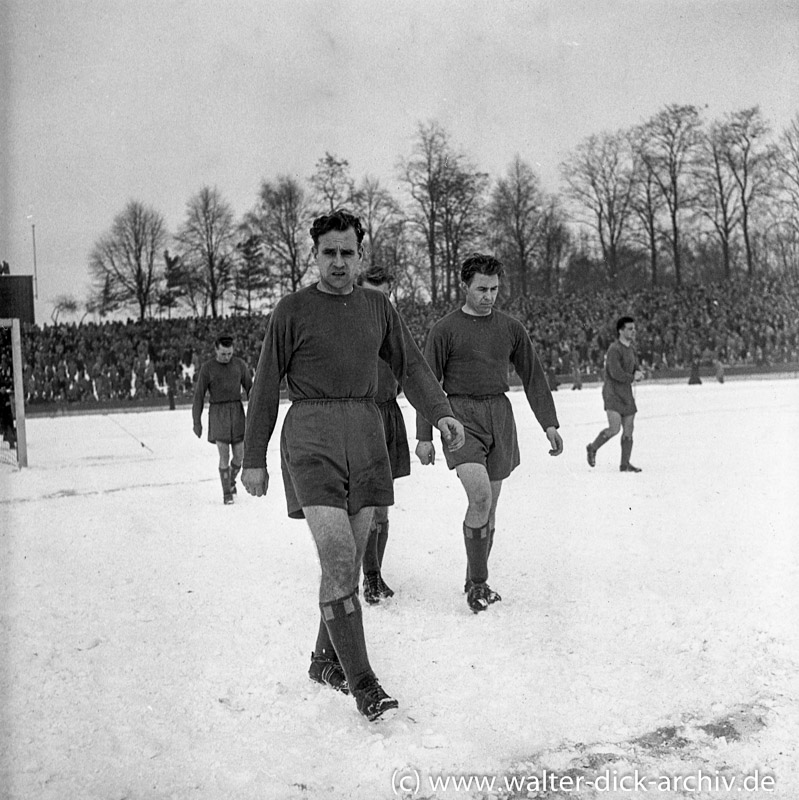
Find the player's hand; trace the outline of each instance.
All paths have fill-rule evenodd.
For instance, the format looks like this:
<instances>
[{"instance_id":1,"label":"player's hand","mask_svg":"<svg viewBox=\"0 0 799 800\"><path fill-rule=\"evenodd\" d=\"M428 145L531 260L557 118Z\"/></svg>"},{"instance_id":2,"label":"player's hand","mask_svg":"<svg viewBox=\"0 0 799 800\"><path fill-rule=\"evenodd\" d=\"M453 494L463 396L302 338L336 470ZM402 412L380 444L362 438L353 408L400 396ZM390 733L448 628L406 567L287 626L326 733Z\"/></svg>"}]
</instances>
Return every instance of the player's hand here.
<instances>
[{"instance_id":1,"label":"player's hand","mask_svg":"<svg viewBox=\"0 0 799 800\"><path fill-rule=\"evenodd\" d=\"M645 376L643 371L641 370L636 370L634 374L634 378L635 382L643 380Z\"/></svg>"},{"instance_id":2,"label":"player's hand","mask_svg":"<svg viewBox=\"0 0 799 800\"><path fill-rule=\"evenodd\" d=\"M439 419L436 426L439 430L445 443L450 451L455 451L461 448L465 442L465 434L463 426L459 421L452 417L447 416Z\"/></svg>"},{"instance_id":3,"label":"player's hand","mask_svg":"<svg viewBox=\"0 0 799 800\"><path fill-rule=\"evenodd\" d=\"M199 422L193 426L193 428L194 434L199 438L201 438L202 434L202 426Z\"/></svg>"},{"instance_id":4,"label":"player's hand","mask_svg":"<svg viewBox=\"0 0 799 800\"><path fill-rule=\"evenodd\" d=\"M548 453L552 456L559 456L563 451L563 441L558 431L555 427L551 426L546 429L546 435L550 443L551 448Z\"/></svg>"},{"instance_id":5,"label":"player's hand","mask_svg":"<svg viewBox=\"0 0 799 800\"><path fill-rule=\"evenodd\" d=\"M433 442L429 441L418 441L415 452L422 465L435 464L435 448Z\"/></svg>"},{"instance_id":6,"label":"player's hand","mask_svg":"<svg viewBox=\"0 0 799 800\"><path fill-rule=\"evenodd\" d=\"M241 475L241 481L247 492L251 495L258 497L264 496L267 492L269 480L268 474L266 468L243 468Z\"/></svg>"}]
</instances>

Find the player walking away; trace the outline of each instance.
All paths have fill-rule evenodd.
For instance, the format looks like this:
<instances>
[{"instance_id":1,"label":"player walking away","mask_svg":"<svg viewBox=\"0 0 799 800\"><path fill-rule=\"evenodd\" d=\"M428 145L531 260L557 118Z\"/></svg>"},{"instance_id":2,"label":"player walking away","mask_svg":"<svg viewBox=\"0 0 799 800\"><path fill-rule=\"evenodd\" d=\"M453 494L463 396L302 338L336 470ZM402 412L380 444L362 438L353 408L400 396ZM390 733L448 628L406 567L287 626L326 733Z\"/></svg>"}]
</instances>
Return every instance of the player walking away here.
<instances>
[{"instance_id":1,"label":"player walking away","mask_svg":"<svg viewBox=\"0 0 799 800\"><path fill-rule=\"evenodd\" d=\"M608 420L608 427L601 431L594 441L587 445L587 458L589 466L594 467L596 463L596 454L600 447L622 430L620 471L637 473L643 471L630 463L633 441L634 419L637 409L632 390L632 384L643 379L643 373L638 367L638 361L634 346L636 332L634 319L628 315L619 318L616 325L618 340L610 345L605 358L603 395L604 405Z\"/></svg>"},{"instance_id":2,"label":"player walking away","mask_svg":"<svg viewBox=\"0 0 799 800\"><path fill-rule=\"evenodd\" d=\"M342 210L316 219L310 232L320 281L282 298L272 312L264 338L247 415L242 481L250 495L263 496L267 490L266 450L277 419L281 380L285 375L291 404L281 430L281 463L289 517L306 519L316 546L321 567L319 598L321 620L308 674L311 679L354 696L359 712L373 722L399 705L380 686L368 658L358 593L361 565L375 507L393 505L393 483L382 420L376 404L378 360L385 360L413 406L437 426L454 451L464 444L463 426L452 417L450 405L399 315L384 294L353 285L362 259L364 231L358 218Z\"/></svg>"},{"instance_id":3,"label":"player walking away","mask_svg":"<svg viewBox=\"0 0 799 800\"><path fill-rule=\"evenodd\" d=\"M526 330L518 320L494 308L503 269L501 262L491 256L475 253L463 262L461 273L465 302L462 308L447 315L433 326L426 342L425 355L436 377L442 381L454 413L464 424L466 439L465 446L455 453L444 440L442 447L449 469L455 469L466 492L468 503L463 529L467 561L465 590L469 608L476 614L502 598L488 586L488 560L494 541L496 509L503 481L520 462L515 422L510 402L507 397L509 364L513 365L522 382L530 406L551 445L550 455L559 455L563 450L554 403L545 372ZM430 424L417 416L417 454L422 464L434 464L435 452Z\"/></svg>"},{"instance_id":4,"label":"player walking away","mask_svg":"<svg viewBox=\"0 0 799 800\"><path fill-rule=\"evenodd\" d=\"M389 366L379 359L377 391L375 400L382 419L393 480L410 475L410 454L403 416L396 399L400 388ZM389 523L389 506L379 506L374 508L374 515L363 557L363 595L367 603L375 604L394 595L394 591L385 583L382 574L383 560L388 537ZM388 297L391 290L392 278L388 271L379 266L372 266L358 277L357 284L365 288L379 291Z\"/></svg>"},{"instance_id":5,"label":"player walking away","mask_svg":"<svg viewBox=\"0 0 799 800\"><path fill-rule=\"evenodd\" d=\"M193 431L199 439L202 435L201 417L206 393L210 396L208 419L208 441L216 444L219 456L219 472L223 493L223 503L233 504L236 491L236 478L241 468L244 448L245 417L241 396L242 387L248 396L252 385L249 369L242 359L234 356L234 341L232 336L220 335L215 342L215 357L205 362L200 368L193 402Z\"/></svg>"}]
</instances>

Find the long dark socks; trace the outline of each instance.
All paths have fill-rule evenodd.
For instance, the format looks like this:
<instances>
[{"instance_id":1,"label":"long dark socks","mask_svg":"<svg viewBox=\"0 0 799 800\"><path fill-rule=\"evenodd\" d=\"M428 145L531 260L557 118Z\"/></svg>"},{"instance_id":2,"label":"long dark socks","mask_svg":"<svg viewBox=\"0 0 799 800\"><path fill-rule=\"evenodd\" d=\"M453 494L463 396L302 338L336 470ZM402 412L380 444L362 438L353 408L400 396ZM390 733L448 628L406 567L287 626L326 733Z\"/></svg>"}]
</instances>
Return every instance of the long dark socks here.
<instances>
[{"instance_id":1,"label":"long dark socks","mask_svg":"<svg viewBox=\"0 0 799 800\"><path fill-rule=\"evenodd\" d=\"M320 621L315 648L314 649L314 655L332 660L338 660L338 658L323 617L320 617Z\"/></svg>"},{"instance_id":2,"label":"long dark socks","mask_svg":"<svg viewBox=\"0 0 799 800\"><path fill-rule=\"evenodd\" d=\"M487 582L488 572L489 533L487 524L476 528L471 527L463 523L464 540L467 558L467 579L477 583Z\"/></svg>"},{"instance_id":3,"label":"long dark socks","mask_svg":"<svg viewBox=\"0 0 799 800\"><path fill-rule=\"evenodd\" d=\"M379 566L381 570L388 537L389 522L386 519L385 521L377 523L376 527L377 545L377 554Z\"/></svg>"},{"instance_id":4,"label":"long dark socks","mask_svg":"<svg viewBox=\"0 0 799 800\"><path fill-rule=\"evenodd\" d=\"M363 570L364 574L377 572L381 571L383 559L388 537L388 521L373 523L367 542L363 559Z\"/></svg>"},{"instance_id":5,"label":"long dark socks","mask_svg":"<svg viewBox=\"0 0 799 800\"><path fill-rule=\"evenodd\" d=\"M380 560L378 544L379 542L379 529L377 524L373 523L369 535L364 552L362 564L364 574L380 572Z\"/></svg>"},{"instance_id":6,"label":"long dark socks","mask_svg":"<svg viewBox=\"0 0 799 800\"><path fill-rule=\"evenodd\" d=\"M230 491L234 494L236 494L236 480L242 467L241 463L231 462L230 469Z\"/></svg>"},{"instance_id":7,"label":"long dark socks","mask_svg":"<svg viewBox=\"0 0 799 800\"><path fill-rule=\"evenodd\" d=\"M362 612L356 589L351 594L333 601L320 603L322 619L327 629L330 640L351 688L357 688L363 678L373 674L368 658L363 627Z\"/></svg>"},{"instance_id":8,"label":"long dark socks","mask_svg":"<svg viewBox=\"0 0 799 800\"><path fill-rule=\"evenodd\" d=\"M220 481L223 489L223 497L226 501L231 497L230 480L230 468L219 468Z\"/></svg>"},{"instance_id":9,"label":"long dark socks","mask_svg":"<svg viewBox=\"0 0 799 800\"><path fill-rule=\"evenodd\" d=\"M628 467L630 463L630 458L633 445L633 441L632 437L621 436L621 467Z\"/></svg>"}]
</instances>

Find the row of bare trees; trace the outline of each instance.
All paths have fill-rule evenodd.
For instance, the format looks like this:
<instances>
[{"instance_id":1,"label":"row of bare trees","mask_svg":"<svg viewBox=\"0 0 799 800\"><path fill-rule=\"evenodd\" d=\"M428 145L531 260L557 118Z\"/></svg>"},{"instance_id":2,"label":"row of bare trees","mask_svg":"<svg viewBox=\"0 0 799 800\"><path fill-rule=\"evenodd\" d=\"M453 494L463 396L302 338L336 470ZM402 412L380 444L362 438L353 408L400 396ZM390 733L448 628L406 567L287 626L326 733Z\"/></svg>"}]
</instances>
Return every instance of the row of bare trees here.
<instances>
[{"instance_id":1,"label":"row of bare trees","mask_svg":"<svg viewBox=\"0 0 799 800\"><path fill-rule=\"evenodd\" d=\"M531 165L517 155L503 175L493 180L453 143L447 130L435 121L419 125L410 153L398 160L396 194L371 174L356 182L347 161L327 152L305 182L288 174L262 181L256 203L239 220L218 189L206 186L187 201L184 222L170 235L162 214L138 201L130 201L92 248L89 265L95 286L86 310L103 315L117 309L135 309L141 317L182 307L199 316L254 312L304 284L311 261L308 230L315 215L344 206L360 216L365 227L367 259L386 266L398 277L397 293L415 298L449 302L457 298L459 265L470 250L488 249L502 257L507 269L506 285L511 297L596 285L673 282L709 277L707 263L719 264L719 277L768 269L795 271L799 244L799 114L777 140L757 107L726 115L722 120L705 123L694 106L669 105L634 129L588 136L562 163L563 194L547 194Z\"/></svg>"},{"instance_id":2,"label":"row of bare trees","mask_svg":"<svg viewBox=\"0 0 799 800\"><path fill-rule=\"evenodd\" d=\"M773 267L796 271L799 164L799 115L776 142L770 138L771 130L758 107L741 110L705 125L696 107L688 105L668 105L644 123L629 130L592 135L580 144L561 166L566 192L578 217L589 226L600 249L608 280L613 283L629 264L630 257L646 250L650 283L657 284L666 272L678 286L685 279L685 255L694 252L714 253L726 278L742 265L748 274Z\"/></svg>"}]
</instances>

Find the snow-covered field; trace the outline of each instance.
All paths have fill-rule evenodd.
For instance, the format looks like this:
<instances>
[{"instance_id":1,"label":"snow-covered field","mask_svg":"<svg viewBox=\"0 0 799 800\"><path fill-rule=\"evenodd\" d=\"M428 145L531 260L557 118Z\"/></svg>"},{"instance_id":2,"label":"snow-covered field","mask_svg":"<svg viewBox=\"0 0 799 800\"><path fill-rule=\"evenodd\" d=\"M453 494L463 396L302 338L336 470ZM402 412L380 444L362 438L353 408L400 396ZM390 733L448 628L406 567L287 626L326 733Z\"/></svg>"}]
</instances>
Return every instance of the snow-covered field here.
<instances>
[{"instance_id":1,"label":"snow-covered field","mask_svg":"<svg viewBox=\"0 0 799 800\"><path fill-rule=\"evenodd\" d=\"M401 702L399 717L378 725L360 719L352 700L308 681L307 668L318 622L318 565L306 524L286 518L276 435L268 453L273 486L265 500L240 493L235 507L222 506L214 447L193 437L189 410L28 420L29 470L0 465L2 692L1 798L48 800L379 798L566 797L799 797L799 381L772 380L639 386L634 462L645 470L639 475L618 473L619 439L602 448L594 471L585 464L585 445L605 424L598 387L555 394L566 452L555 460L521 393L513 392L523 463L502 488L490 581L504 600L477 617L468 611L462 592L464 560L461 525L466 502L456 478L441 461L398 482L384 573L397 597L364 611L371 660L385 688Z\"/></svg>"}]
</instances>

